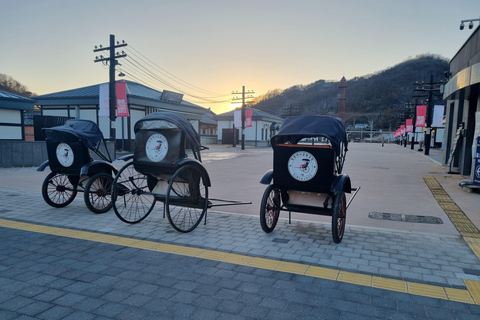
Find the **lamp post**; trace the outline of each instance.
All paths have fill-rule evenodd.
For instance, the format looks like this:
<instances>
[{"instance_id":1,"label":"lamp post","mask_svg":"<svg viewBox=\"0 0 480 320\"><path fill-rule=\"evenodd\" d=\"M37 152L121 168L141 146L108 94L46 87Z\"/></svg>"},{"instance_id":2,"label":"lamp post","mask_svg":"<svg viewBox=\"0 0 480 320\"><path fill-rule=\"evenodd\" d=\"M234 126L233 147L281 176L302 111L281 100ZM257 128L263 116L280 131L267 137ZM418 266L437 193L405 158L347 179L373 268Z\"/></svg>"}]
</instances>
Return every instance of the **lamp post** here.
<instances>
[{"instance_id":1,"label":"lamp post","mask_svg":"<svg viewBox=\"0 0 480 320\"><path fill-rule=\"evenodd\" d=\"M429 83L415 83L414 92L427 92L427 102L426 119L425 124L426 128L424 140L425 150L424 154L429 155L430 146L431 142L431 126L433 114L433 108L434 100L433 102L434 95L441 95L441 87L446 83L443 81L437 82L433 82L433 75L430 75L430 79ZM424 98L425 94L423 95L414 95L413 98Z\"/></svg>"}]
</instances>

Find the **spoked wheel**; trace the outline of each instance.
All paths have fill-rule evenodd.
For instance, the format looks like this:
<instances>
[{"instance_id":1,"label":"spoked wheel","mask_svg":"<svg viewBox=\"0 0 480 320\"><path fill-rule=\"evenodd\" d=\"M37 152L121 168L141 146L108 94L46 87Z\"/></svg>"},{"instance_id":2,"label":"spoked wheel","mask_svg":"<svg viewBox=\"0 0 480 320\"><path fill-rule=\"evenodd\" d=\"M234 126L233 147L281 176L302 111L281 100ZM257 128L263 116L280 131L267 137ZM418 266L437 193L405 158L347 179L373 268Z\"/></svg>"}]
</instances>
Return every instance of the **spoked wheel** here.
<instances>
[{"instance_id":1,"label":"spoked wheel","mask_svg":"<svg viewBox=\"0 0 480 320\"><path fill-rule=\"evenodd\" d=\"M263 231L269 233L273 231L277 223L279 217L281 205L281 200L280 189L279 189L273 185L269 185L265 191L261 201L260 214L260 221Z\"/></svg>"},{"instance_id":2,"label":"spoked wheel","mask_svg":"<svg viewBox=\"0 0 480 320\"><path fill-rule=\"evenodd\" d=\"M77 193L77 183L70 181L76 179L70 179L68 175L60 173L52 172L47 175L47 176L43 183L42 188L42 195L46 203L53 207L59 208L64 207L71 203L74 199Z\"/></svg>"},{"instance_id":3,"label":"spoked wheel","mask_svg":"<svg viewBox=\"0 0 480 320\"><path fill-rule=\"evenodd\" d=\"M155 197L150 192L147 180L147 176L136 171L132 161L120 169L114 180L112 190L112 206L117 217L123 221L129 223L138 223L147 217L154 208L156 201Z\"/></svg>"},{"instance_id":4,"label":"spoked wheel","mask_svg":"<svg viewBox=\"0 0 480 320\"><path fill-rule=\"evenodd\" d=\"M344 192L342 190L335 198L332 210L333 210L332 219L332 231L333 239L335 243L339 243L342 241L344 233L346 221L346 197Z\"/></svg>"},{"instance_id":5,"label":"spoked wheel","mask_svg":"<svg viewBox=\"0 0 480 320\"><path fill-rule=\"evenodd\" d=\"M170 179L166 195L165 206L168 219L173 228L180 232L189 232L196 228L204 216L208 207L208 188L205 184L206 178L203 172L198 168L192 165L187 164L179 168Z\"/></svg>"},{"instance_id":6,"label":"spoked wheel","mask_svg":"<svg viewBox=\"0 0 480 320\"><path fill-rule=\"evenodd\" d=\"M111 191L113 183L113 178L110 174L104 173L98 173L91 177L88 181L85 188L84 193L84 197L85 203L88 209L93 212L97 214L104 213L110 210L112 206L111 195Z\"/></svg>"}]
</instances>

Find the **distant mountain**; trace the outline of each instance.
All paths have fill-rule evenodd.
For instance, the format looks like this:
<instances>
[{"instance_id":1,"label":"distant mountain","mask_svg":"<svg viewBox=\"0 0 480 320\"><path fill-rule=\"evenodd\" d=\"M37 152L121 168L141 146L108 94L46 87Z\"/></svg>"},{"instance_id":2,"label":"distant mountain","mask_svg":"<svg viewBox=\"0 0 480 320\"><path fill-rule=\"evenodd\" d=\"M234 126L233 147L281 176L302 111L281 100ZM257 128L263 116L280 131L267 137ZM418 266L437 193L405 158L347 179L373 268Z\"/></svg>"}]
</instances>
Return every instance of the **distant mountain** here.
<instances>
[{"instance_id":1,"label":"distant mountain","mask_svg":"<svg viewBox=\"0 0 480 320\"><path fill-rule=\"evenodd\" d=\"M35 94L29 91L27 87L16 80L10 76L0 73L0 90L3 91L19 95L20 96L27 97L31 97L35 95Z\"/></svg>"},{"instance_id":2,"label":"distant mountain","mask_svg":"<svg viewBox=\"0 0 480 320\"><path fill-rule=\"evenodd\" d=\"M434 82L445 81L445 71L449 71L449 63L447 59L436 55L422 55L405 61L385 70L372 74L347 80L346 99L346 124L361 123L367 123L373 120L375 128L388 129L395 127L400 118L404 118L407 104L425 103L419 100L425 97L414 99L414 83L419 82L429 82L432 74ZM339 85L340 81L336 82L319 80L311 84L294 86L282 91L278 89L270 91L266 94L258 97L249 102L249 106L261 110L283 117L300 114L326 114L337 115L338 111ZM433 97L436 104L443 102L440 94ZM415 95L420 95L416 91Z\"/></svg>"}]
</instances>

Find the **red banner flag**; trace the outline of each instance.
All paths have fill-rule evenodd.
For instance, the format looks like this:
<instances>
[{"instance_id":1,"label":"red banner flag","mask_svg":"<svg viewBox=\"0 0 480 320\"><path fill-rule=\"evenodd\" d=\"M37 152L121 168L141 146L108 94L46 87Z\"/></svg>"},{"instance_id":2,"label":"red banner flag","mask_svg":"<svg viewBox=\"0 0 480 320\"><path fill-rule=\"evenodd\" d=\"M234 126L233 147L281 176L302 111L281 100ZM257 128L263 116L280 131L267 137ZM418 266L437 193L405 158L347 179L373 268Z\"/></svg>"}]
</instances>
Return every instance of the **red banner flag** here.
<instances>
[{"instance_id":1,"label":"red banner flag","mask_svg":"<svg viewBox=\"0 0 480 320\"><path fill-rule=\"evenodd\" d=\"M245 127L250 127L254 126L252 124L252 110L246 110L246 118Z\"/></svg>"},{"instance_id":2,"label":"red banner flag","mask_svg":"<svg viewBox=\"0 0 480 320\"><path fill-rule=\"evenodd\" d=\"M117 106L117 116L120 117L129 117L129 112L127 103L126 90L126 82L116 82L116 86Z\"/></svg>"},{"instance_id":3,"label":"red banner flag","mask_svg":"<svg viewBox=\"0 0 480 320\"><path fill-rule=\"evenodd\" d=\"M413 132L413 119L406 119L406 132L409 133Z\"/></svg>"},{"instance_id":4,"label":"red banner flag","mask_svg":"<svg viewBox=\"0 0 480 320\"><path fill-rule=\"evenodd\" d=\"M426 105L418 105L417 108L417 115L416 120L415 127L424 127L426 123Z\"/></svg>"}]
</instances>

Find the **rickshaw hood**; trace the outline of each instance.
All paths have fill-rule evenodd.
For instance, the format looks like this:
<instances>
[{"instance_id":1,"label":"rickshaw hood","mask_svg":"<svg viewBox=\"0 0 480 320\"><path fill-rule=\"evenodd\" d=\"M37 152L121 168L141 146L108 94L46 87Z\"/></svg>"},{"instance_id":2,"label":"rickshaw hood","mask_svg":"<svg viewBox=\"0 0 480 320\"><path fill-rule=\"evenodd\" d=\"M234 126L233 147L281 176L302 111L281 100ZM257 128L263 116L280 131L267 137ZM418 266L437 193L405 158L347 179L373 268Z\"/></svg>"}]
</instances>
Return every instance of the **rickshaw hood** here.
<instances>
[{"instance_id":1,"label":"rickshaw hood","mask_svg":"<svg viewBox=\"0 0 480 320\"><path fill-rule=\"evenodd\" d=\"M340 144L343 143L347 152L348 143L344 123L340 118L331 116L312 115L290 116L283 122L282 126L277 134L271 138L272 147L279 143L284 143L288 141L293 144L295 144L303 138L314 137L318 137L320 136L329 139L338 155L340 150Z\"/></svg>"}]
</instances>

